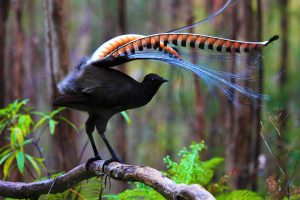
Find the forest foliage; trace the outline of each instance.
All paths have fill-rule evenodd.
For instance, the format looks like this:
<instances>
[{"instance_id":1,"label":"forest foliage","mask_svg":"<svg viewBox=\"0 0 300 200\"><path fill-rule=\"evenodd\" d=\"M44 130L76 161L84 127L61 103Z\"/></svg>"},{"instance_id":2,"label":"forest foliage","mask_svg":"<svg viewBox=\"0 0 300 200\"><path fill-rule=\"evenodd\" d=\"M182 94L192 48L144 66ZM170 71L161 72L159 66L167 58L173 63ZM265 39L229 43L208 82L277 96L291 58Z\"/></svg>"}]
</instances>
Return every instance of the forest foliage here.
<instances>
[{"instance_id":1,"label":"forest foliage","mask_svg":"<svg viewBox=\"0 0 300 200\"><path fill-rule=\"evenodd\" d=\"M148 61L138 61L126 64L121 69L139 81L144 74L156 72L170 81L168 85L164 86L147 106L118 115L111 120L107 128L108 138L116 148L126 163L137 163L151 166L162 171L179 183L199 183L220 199L235 199L243 197L278 199L286 198L297 199L300 192L299 145L300 86L298 78L300 57L299 16L300 3L296 0L237 0L216 18L195 28L191 32L247 41L261 41L277 34L281 37L277 42L269 46L255 59L247 56L240 65L234 65L235 60L225 57L212 56L207 58L205 52L195 53L209 68L216 62L220 63L219 68L227 72L250 73L250 78L240 84L253 87L255 91L266 94L269 98L265 101L257 101L236 97L246 103L241 105L233 103L215 88L207 87L204 81L197 79L192 75L181 70L174 69L165 64ZM204 18L222 6L227 1L175 0L107 0L91 1L63 0L59 1L15 0L2 0L0 8L0 160L1 179L15 181L33 181L60 174L86 161L93 154L83 129L86 115L66 109L51 107L53 99L57 94L56 83L71 70L83 56L89 55L103 43L109 39L124 33L150 34L167 31ZM105 190L105 197L113 199L129 198L141 192L145 195L160 196L146 185L132 183L128 185L112 182L112 191ZM101 187L101 180L93 179L58 196L49 195L54 198L69 197L81 199L97 198ZM104 158L110 158L104 149L99 137L95 138ZM47 13L56 7L60 12ZM52 35L52 44L48 40L48 35ZM199 141L205 140L205 145ZM186 51L189 56L193 53ZM245 69L251 67L250 72Z\"/></svg>"}]
</instances>

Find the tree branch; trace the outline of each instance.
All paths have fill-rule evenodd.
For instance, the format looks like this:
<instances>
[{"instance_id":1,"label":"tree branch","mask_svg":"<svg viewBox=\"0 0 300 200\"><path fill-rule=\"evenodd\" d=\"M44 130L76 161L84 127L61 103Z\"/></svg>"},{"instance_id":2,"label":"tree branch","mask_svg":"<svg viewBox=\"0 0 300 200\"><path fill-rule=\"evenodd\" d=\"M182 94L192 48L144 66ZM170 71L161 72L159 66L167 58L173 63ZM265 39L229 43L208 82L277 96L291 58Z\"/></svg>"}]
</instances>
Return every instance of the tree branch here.
<instances>
[{"instance_id":1,"label":"tree branch","mask_svg":"<svg viewBox=\"0 0 300 200\"><path fill-rule=\"evenodd\" d=\"M145 166L141 166L127 165L114 162L104 168L105 175L109 173L112 178L116 180L124 181L141 182L151 187L162 195L168 199L189 199L210 200L215 199L210 193L200 186L196 184L191 185L181 184L177 184L173 181L155 169ZM36 198L43 194L54 193L60 193L74 186L83 181L96 176L105 176L101 169L104 162L105 161L101 160L91 164L88 171L85 170L85 164L78 166L65 174L53 179L50 179L37 182L28 183L16 182L0 181L0 195L2 196L14 198Z\"/></svg>"}]
</instances>

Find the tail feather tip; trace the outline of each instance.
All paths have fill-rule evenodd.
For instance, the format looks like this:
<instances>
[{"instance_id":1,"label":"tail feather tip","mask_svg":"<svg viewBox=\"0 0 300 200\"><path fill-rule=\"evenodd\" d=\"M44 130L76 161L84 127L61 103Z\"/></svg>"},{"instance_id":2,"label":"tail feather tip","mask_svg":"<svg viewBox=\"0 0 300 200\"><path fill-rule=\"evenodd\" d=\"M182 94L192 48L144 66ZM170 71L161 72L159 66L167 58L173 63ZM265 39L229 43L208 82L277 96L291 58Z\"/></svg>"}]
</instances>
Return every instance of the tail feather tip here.
<instances>
[{"instance_id":1,"label":"tail feather tip","mask_svg":"<svg viewBox=\"0 0 300 200\"><path fill-rule=\"evenodd\" d=\"M278 40L279 39L279 35L273 35L275 36L271 37L265 45L265 46L273 42L274 41Z\"/></svg>"}]
</instances>

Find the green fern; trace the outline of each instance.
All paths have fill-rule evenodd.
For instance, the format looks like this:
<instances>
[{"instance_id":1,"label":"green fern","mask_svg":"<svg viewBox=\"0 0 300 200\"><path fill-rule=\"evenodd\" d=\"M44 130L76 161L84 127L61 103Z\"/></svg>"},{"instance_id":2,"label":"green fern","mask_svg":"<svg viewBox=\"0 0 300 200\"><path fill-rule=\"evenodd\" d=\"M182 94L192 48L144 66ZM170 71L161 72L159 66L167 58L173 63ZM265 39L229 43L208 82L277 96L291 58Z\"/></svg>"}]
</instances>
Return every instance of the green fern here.
<instances>
[{"instance_id":1,"label":"green fern","mask_svg":"<svg viewBox=\"0 0 300 200\"><path fill-rule=\"evenodd\" d=\"M259 196L254 192L249 190L235 190L235 191L228 193L224 193L216 197L217 199L218 200L263 200L263 198Z\"/></svg>"},{"instance_id":2,"label":"green fern","mask_svg":"<svg viewBox=\"0 0 300 200\"><path fill-rule=\"evenodd\" d=\"M105 195L104 197L110 200L121 200L138 199L157 200L164 200L165 198L151 188L141 183L136 183L135 186L135 188L126 190L123 192L116 195Z\"/></svg>"},{"instance_id":3,"label":"green fern","mask_svg":"<svg viewBox=\"0 0 300 200\"><path fill-rule=\"evenodd\" d=\"M197 144L193 144L187 149L185 148L178 153L180 160L181 161L177 162L173 161L169 156L165 157L163 161L167 164L168 172L163 172L177 183L193 184L194 183L199 184L203 186L211 182L214 174L214 169L224 160L221 158L214 158L205 162L201 162L199 156L200 152L207 148L203 142ZM116 195L105 195L105 197L111 200L148 199L150 200L155 199L163 199L165 198L151 188L141 183L136 183L135 188L127 190L123 192Z\"/></svg>"},{"instance_id":4,"label":"green fern","mask_svg":"<svg viewBox=\"0 0 300 200\"><path fill-rule=\"evenodd\" d=\"M206 149L204 142L202 142L198 144L192 144L189 148L189 150L185 149L185 148L179 152L180 162L178 163L171 160L169 156L163 159L167 166L168 170L167 175L171 177L177 183L194 184L199 184L203 186L207 185L212 179L214 174L214 170L224 159L216 157L204 162L199 161L201 160L199 155L202 150Z\"/></svg>"},{"instance_id":5,"label":"green fern","mask_svg":"<svg viewBox=\"0 0 300 200\"><path fill-rule=\"evenodd\" d=\"M102 188L102 184L101 179L97 178L92 178L87 181L82 182L78 185L73 188L69 189L62 193L54 194L43 195L39 197L39 199L56 200L60 199L79 200L84 200L88 199L89 200L93 200L93 199L97 200L99 199L99 195ZM56 174L59 175L61 174Z\"/></svg>"}]
</instances>

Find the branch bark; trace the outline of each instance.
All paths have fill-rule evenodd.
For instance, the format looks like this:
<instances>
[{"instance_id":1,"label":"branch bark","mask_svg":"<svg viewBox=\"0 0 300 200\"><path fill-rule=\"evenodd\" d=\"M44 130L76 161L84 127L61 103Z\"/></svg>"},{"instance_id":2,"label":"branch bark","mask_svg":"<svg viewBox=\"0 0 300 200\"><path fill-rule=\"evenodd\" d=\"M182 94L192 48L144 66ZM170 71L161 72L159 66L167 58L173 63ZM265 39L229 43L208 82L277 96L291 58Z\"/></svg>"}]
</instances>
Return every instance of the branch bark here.
<instances>
[{"instance_id":1,"label":"branch bark","mask_svg":"<svg viewBox=\"0 0 300 200\"><path fill-rule=\"evenodd\" d=\"M106 174L110 174L111 178L122 181L141 182L151 187L162 195L168 199L188 199L211 200L215 199L210 193L200 186L196 184L189 185L183 184L177 184L172 180L167 177L160 172L147 166L138 166L122 164L114 162L106 166L103 174L102 168L104 161L100 160L91 164L88 171L85 170L85 164L78 166L61 176L51 179L30 183L16 182L0 181L0 195L3 196L13 198L30 198L32 199L37 198L41 195L51 193L51 194L60 193L74 186L83 181L96 176L103 176Z\"/></svg>"}]
</instances>

